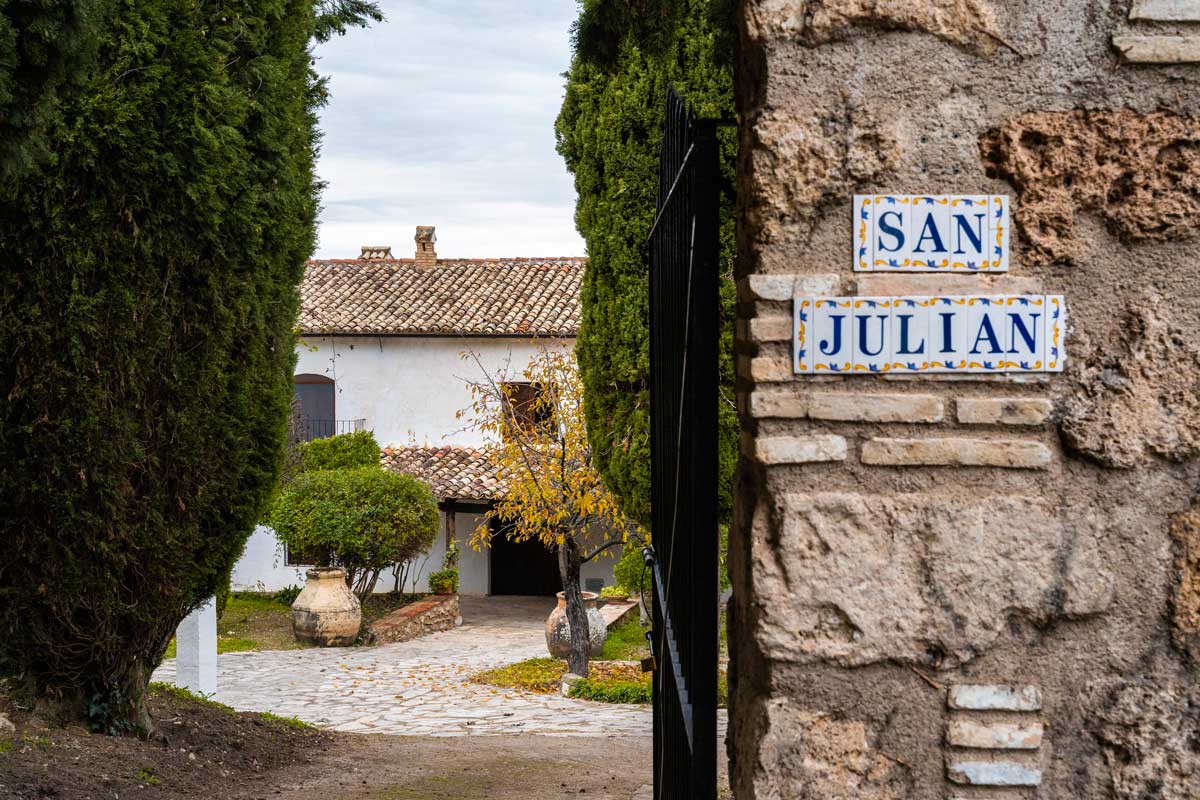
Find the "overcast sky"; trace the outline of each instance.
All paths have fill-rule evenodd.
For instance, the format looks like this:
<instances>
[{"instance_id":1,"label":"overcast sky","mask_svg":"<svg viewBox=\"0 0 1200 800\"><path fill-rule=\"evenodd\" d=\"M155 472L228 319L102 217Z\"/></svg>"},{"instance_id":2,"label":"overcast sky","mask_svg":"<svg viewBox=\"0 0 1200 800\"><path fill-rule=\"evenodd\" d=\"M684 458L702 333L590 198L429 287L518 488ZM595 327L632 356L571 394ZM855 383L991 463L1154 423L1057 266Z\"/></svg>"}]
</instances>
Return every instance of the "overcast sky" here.
<instances>
[{"instance_id":1,"label":"overcast sky","mask_svg":"<svg viewBox=\"0 0 1200 800\"><path fill-rule=\"evenodd\" d=\"M386 21L366 30L355 30L317 48L319 72L330 77L331 101L320 117L324 138L317 172L326 183L319 229L318 258L356 258L362 244L390 244L396 257L412 257L415 225L436 225L438 257L584 255L584 245L573 224L574 191L572 181L555 149L553 125L563 95L563 77L570 60L569 28L577 13L576 0L382 0Z\"/></svg>"}]
</instances>

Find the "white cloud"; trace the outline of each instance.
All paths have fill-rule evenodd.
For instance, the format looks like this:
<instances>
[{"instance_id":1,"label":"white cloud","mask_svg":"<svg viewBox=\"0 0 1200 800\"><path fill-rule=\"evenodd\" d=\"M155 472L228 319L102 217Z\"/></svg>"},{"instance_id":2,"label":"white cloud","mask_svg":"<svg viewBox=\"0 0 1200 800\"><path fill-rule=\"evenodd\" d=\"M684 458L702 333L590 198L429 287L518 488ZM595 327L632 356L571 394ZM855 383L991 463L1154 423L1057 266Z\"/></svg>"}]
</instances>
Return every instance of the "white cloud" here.
<instances>
[{"instance_id":1,"label":"white cloud","mask_svg":"<svg viewBox=\"0 0 1200 800\"><path fill-rule=\"evenodd\" d=\"M571 178L555 148L553 124L563 97L563 74L570 60L569 28L577 13L575 0L541 0L503 3L484 0L384 1L387 21L366 30L355 30L318 48L318 70L330 78L331 101L320 117L324 136L317 174L327 182L319 228L318 258L356 257L362 244L391 244L397 257L411 255L415 225L437 225L439 257L582 255L585 247L573 224L574 192Z\"/></svg>"}]
</instances>

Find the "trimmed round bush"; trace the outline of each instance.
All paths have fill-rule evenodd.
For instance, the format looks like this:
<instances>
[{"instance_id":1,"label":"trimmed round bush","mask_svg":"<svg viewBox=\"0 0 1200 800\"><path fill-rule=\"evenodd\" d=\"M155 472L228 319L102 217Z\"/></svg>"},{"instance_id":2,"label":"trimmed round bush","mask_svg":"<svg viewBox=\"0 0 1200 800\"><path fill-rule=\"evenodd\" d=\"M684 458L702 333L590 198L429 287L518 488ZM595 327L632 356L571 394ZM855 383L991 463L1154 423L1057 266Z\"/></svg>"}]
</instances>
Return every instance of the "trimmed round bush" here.
<instances>
[{"instance_id":1,"label":"trimmed round bush","mask_svg":"<svg viewBox=\"0 0 1200 800\"><path fill-rule=\"evenodd\" d=\"M380 448L371 431L360 431L319 439L315 439L302 445L301 459L302 469L306 472L367 466L378 466L380 461Z\"/></svg>"},{"instance_id":2,"label":"trimmed round bush","mask_svg":"<svg viewBox=\"0 0 1200 800\"><path fill-rule=\"evenodd\" d=\"M361 598L372 593L380 572L393 565L410 559L431 546L437 533L439 520L436 500L427 484L411 476L391 472L374 466L304 472L289 484L273 503L268 520L280 540L293 549L319 557L321 566L338 566L347 570L349 583Z\"/></svg>"}]
</instances>

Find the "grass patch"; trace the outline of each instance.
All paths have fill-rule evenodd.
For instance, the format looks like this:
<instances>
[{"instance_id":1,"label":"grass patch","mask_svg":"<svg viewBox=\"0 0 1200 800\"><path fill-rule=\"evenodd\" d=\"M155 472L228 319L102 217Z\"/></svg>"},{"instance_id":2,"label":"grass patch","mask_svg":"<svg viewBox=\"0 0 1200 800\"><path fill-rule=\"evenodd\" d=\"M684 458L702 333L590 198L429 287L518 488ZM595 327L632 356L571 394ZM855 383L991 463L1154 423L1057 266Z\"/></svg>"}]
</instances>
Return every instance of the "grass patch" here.
<instances>
[{"instance_id":1,"label":"grass patch","mask_svg":"<svg viewBox=\"0 0 1200 800\"><path fill-rule=\"evenodd\" d=\"M506 688L514 688L542 694L551 694L559 691L562 676L567 672L567 664L563 660L548 658L534 658L476 674L470 678L471 682L491 685Z\"/></svg>"},{"instance_id":2,"label":"grass patch","mask_svg":"<svg viewBox=\"0 0 1200 800\"><path fill-rule=\"evenodd\" d=\"M14 741L10 739L4 739L0 741L0 755L11 751L14 749L15 745Z\"/></svg>"},{"instance_id":3,"label":"grass patch","mask_svg":"<svg viewBox=\"0 0 1200 800\"><path fill-rule=\"evenodd\" d=\"M639 664L619 661L596 660L589 664L589 677L573 686L569 696L599 702L637 704L651 702L652 673L642 673ZM563 675L567 672L567 661L550 658L534 658L475 674L469 681L509 689L517 689L542 694L553 694L559 692ZM728 696L727 677L724 670L720 670L718 681L718 706L726 707Z\"/></svg>"},{"instance_id":4,"label":"grass patch","mask_svg":"<svg viewBox=\"0 0 1200 800\"><path fill-rule=\"evenodd\" d=\"M160 784L161 780L153 767L141 767L136 771L135 778L140 782L150 786L154 786Z\"/></svg>"},{"instance_id":5,"label":"grass patch","mask_svg":"<svg viewBox=\"0 0 1200 800\"><path fill-rule=\"evenodd\" d=\"M213 700L209 697L192 692L184 688L161 682L151 682L148 688L151 693L162 695L170 695L183 700L199 703L231 715L238 714L233 708Z\"/></svg>"},{"instance_id":6,"label":"grass patch","mask_svg":"<svg viewBox=\"0 0 1200 800\"><path fill-rule=\"evenodd\" d=\"M641 660L649 655L649 650L646 633L650 629L641 625L637 618L608 628L608 637L598 658L604 660Z\"/></svg>"},{"instance_id":7,"label":"grass patch","mask_svg":"<svg viewBox=\"0 0 1200 800\"><path fill-rule=\"evenodd\" d=\"M270 712L263 712L258 714L259 718L271 724L281 727L302 731L317 730L316 726L303 721L297 717L293 716L286 717L277 715Z\"/></svg>"}]
</instances>

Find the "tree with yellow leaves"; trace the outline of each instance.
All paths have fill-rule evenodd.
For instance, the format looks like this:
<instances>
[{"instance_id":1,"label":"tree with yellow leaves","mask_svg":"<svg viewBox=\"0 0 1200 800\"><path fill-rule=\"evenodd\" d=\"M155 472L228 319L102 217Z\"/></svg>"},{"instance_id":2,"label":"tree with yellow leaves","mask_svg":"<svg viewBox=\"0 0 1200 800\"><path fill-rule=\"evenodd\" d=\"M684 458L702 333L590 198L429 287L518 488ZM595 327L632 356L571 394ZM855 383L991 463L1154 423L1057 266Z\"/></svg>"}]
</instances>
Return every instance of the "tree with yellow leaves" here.
<instances>
[{"instance_id":1,"label":"tree with yellow leaves","mask_svg":"<svg viewBox=\"0 0 1200 800\"><path fill-rule=\"evenodd\" d=\"M557 553L570 631L569 671L585 677L588 673L589 628L581 590L580 566L627 542L631 526L594 466L583 413L583 391L573 354L567 351L541 349L518 376L506 369L495 375L488 373L475 353L464 355L479 367L484 378L469 382L473 404L459 415L470 418L469 428L483 432L488 442L483 448L503 483L503 493L471 537L476 549L490 545L492 519L503 522L506 536L515 541L535 540Z\"/></svg>"}]
</instances>

